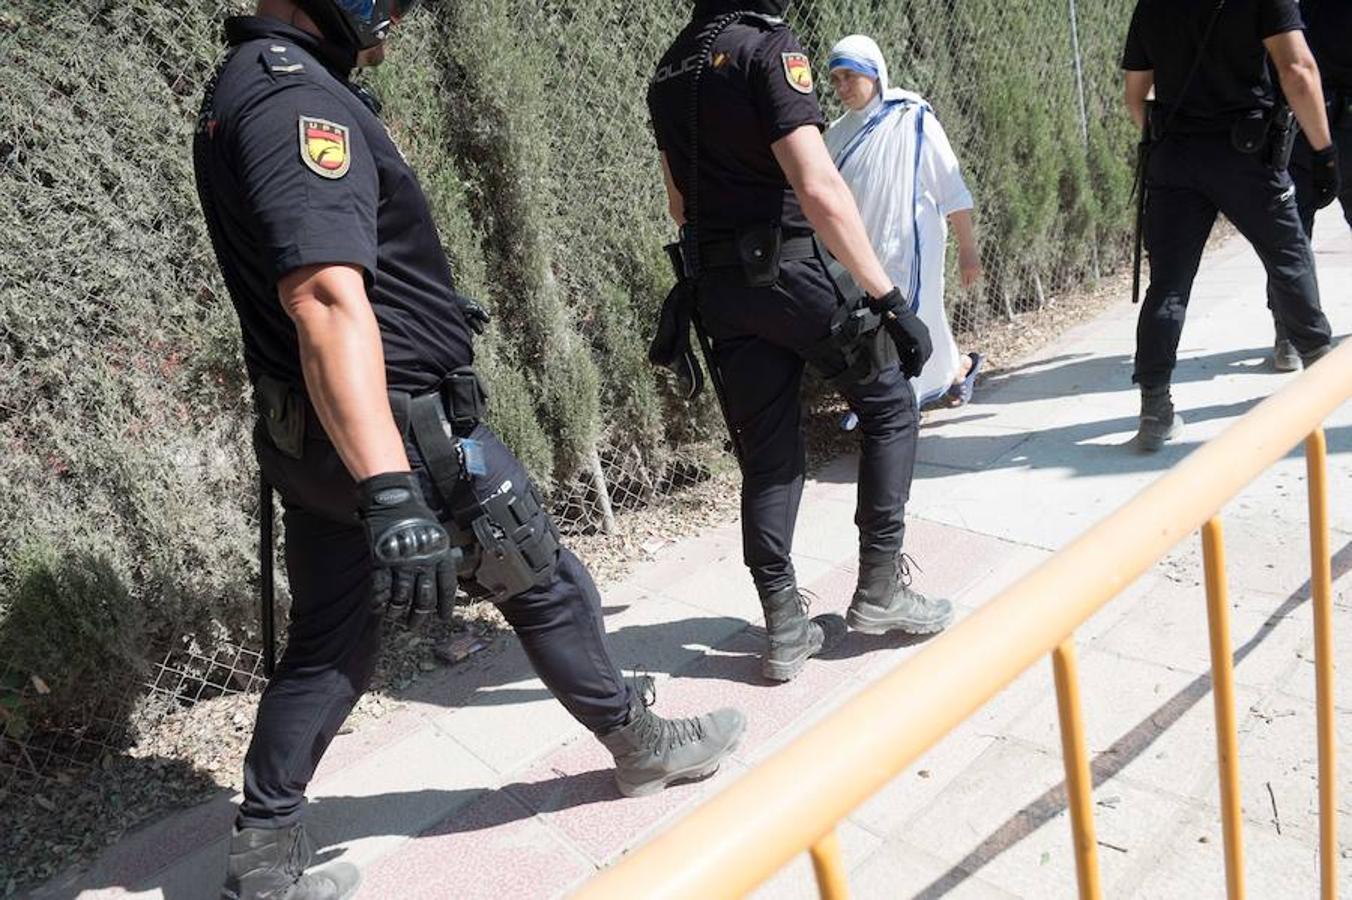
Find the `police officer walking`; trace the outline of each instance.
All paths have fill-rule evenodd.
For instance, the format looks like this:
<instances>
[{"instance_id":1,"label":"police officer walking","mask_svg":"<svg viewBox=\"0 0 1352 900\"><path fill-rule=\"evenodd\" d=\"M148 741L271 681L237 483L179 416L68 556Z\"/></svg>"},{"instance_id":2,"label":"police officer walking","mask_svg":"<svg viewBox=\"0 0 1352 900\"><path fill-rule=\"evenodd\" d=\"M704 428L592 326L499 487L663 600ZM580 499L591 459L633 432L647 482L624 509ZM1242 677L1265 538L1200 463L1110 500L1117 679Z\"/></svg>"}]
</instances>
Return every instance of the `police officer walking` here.
<instances>
[{"instance_id":1,"label":"police officer walking","mask_svg":"<svg viewBox=\"0 0 1352 900\"><path fill-rule=\"evenodd\" d=\"M907 560L901 555L905 511L914 465L919 417L907 378L916 376L932 351L928 333L914 311L916 298L904 297L885 273L871 247L848 187L839 176L820 134L826 124L817 100L809 58L783 20L789 0L696 0L691 20L662 58L650 85L648 99L673 217L682 228L681 261L695 299L695 320L709 343L709 362L742 470L743 554L762 602L768 635L762 670L768 679L787 682L801 671L807 659L843 633L838 617L808 618L790 555L806 466L800 396L805 364L812 364L840 390L860 418L863 440L856 521L860 531L860 579L846 621L860 632L936 633L952 621L951 603L912 591ZM828 274L813 238L814 233L868 295L866 304L847 303ZM872 330L857 324L872 311Z\"/></svg>"},{"instance_id":2,"label":"police officer walking","mask_svg":"<svg viewBox=\"0 0 1352 900\"><path fill-rule=\"evenodd\" d=\"M1340 172L1352 171L1352 4L1343 0L1302 0L1301 12L1306 24L1306 37L1319 67L1329 123L1337 153L1337 167ZM1322 192L1316 189L1315 156L1307 135L1302 131L1296 138L1289 171L1296 188L1296 200L1302 224L1307 234L1312 238L1315 212L1329 202L1333 188L1328 178L1322 180ZM1300 367L1300 359L1278 320L1274 318L1276 338L1273 362L1278 371L1294 371ZM1345 220L1352 226L1352 178L1343 178L1338 194Z\"/></svg>"},{"instance_id":3,"label":"police officer walking","mask_svg":"<svg viewBox=\"0 0 1352 900\"><path fill-rule=\"evenodd\" d=\"M1180 432L1183 422L1173 409L1170 382L1193 280L1217 213L1223 213L1251 243L1265 266L1274 313L1306 366L1329 352L1332 331L1321 309L1312 251L1300 218L1286 163L1294 130L1284 107L1279 107L1269 72L1269 55L1291 110L1313 149L1311 175L1315 197L1332 197L1337 190L1338 171L1316 65L1303 35L1300 9L1296 0L1138 0L1125 47L1126 103L1138 126L1149 124L1150 149L1145 175L1147 195L1144 232L1151 265L1150 285L1138 320L1134 380L1142 394L1138 447L1153 452ZM1157 100L1148 110L1147 99L1153 86Z\"/></svg>"},{"instance_id":4,"label":"police officer walking","mask_svg":"<svg viewBox=\"0 0 1352 900\"><path fill-rule=\"evenodd\" d=\"M395 620L414 626L434 611L449 615L459 577L471 594L492 598L517 632L537 673L557 699L612 751L620 792L635 796L714 771L745 727L742 715L730 709L674 722L651 713L651 681L628 687L607 651L598 593L585 567L565 548L521 464L483 423L485 395L472 369L471 328L485 323L483 310L457 294L423 191L366 98L347 80L355 66L380 62L387 30L413 3L385 0L261 0L257 15L227 21L228 55L207 90L194 143L195 174L211 240L241 324L245 358L260 414L254 442L262 473L284 500L287 562L293 599L286 650L261 700L245 766L244 795L231 841L223 897L324 900L351 896L359 875L344 863L306 874L311 852L302 825L306 788L321 757L373 674L382 627Z\"/></svg>"}]
</instances>

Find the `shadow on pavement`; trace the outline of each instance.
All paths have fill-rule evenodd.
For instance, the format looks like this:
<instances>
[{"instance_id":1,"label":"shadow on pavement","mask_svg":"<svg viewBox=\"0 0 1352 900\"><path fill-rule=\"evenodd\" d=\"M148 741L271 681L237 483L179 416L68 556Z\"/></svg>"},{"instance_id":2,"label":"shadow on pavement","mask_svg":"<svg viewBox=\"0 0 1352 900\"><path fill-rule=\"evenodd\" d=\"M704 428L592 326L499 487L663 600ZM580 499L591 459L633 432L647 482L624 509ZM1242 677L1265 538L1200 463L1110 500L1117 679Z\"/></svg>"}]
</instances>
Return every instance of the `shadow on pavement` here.
<instances>
[{"instance_id":1,"label":"shadow on pavement","mask_svg":"<svg viewBox=\"0 0 1352 900\"><path fill-rule=\"evenodd\" d=\"M914 900L937 900L956 888L1001 854L1067 810L1066 788L1064 781L1045 792L1012 815L947 872L914 896ZM1211 677L1201 674L1094 758L1090 766L1095 789L1113 778L1140 756L1191 709L1211 692ZM1308 580L1287 598L1246 642L1235 650L1233 657L1237 665L1262 644L1279 622L1309 600L1311 586ZM1332 573L1335 581L1352 570L1352 542L1348 542L1332 557Z\"/></svg>"}]
</instances>

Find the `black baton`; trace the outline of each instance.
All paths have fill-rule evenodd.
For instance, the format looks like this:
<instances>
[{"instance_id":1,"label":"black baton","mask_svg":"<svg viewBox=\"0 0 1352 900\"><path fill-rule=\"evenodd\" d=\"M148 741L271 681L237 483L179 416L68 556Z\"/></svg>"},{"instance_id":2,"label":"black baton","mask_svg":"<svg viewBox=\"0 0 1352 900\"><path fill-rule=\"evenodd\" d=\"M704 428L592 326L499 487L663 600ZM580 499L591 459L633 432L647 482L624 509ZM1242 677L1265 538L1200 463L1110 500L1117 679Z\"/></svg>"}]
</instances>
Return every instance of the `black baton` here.
<instances>
[{"instance_id":1,"label":"black baton","mask_svg":"<svg viewBox=\"0 0 1352 900\"><path fill-rule=\"evenodd\" d=\"M274 501L272 487L260 473L259 484L259 514L260 612L263 648L263 670L266 677L271 679L275 670L276 637L275 632L274 535Z\"/></svg>"}]
</instances>

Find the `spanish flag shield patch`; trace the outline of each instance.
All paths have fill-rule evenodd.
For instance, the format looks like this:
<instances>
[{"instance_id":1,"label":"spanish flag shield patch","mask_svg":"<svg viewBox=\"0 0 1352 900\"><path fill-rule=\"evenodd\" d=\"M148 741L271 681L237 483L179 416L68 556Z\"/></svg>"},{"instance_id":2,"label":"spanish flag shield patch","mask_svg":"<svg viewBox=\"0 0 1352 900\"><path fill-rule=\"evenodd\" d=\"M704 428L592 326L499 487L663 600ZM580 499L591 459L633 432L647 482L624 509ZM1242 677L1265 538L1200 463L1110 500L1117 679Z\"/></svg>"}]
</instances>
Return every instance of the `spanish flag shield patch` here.
<instances>
[{"instance_id":1,"label":"spanish flag shield patch","mask_svg":"<svg viewBox=\"0 0 1352 900\"><path fill-rule=\"evenodd\" d=\"M326 120L302 115L299 119L299 136L301 157L306 166L320 176L331 179L342 178L350 169L350 131L348 127Z\"/></svg>"},{"instance_id":2,"label":"spanish flag shield patch","mask_svg":"<svg viewBox=\"0 0 1352 900\"><path fill-rule=\"evenodd\" d=\"M810 63L806 54L799 52L784 52L782 56L783 66L786 80L790 87L803 94L810 94L813 90L813 77Z\"/></svg>"}]
</instances>

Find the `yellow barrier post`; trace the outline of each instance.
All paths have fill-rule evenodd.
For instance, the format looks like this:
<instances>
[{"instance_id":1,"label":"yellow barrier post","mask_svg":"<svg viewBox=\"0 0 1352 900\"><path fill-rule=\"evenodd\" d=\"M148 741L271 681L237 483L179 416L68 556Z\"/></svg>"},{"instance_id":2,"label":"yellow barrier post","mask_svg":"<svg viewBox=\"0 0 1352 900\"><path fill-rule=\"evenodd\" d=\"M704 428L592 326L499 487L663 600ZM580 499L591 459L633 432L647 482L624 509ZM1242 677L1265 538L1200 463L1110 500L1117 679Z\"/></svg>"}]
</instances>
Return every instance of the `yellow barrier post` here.
<instances>
[{"instance_id":1,"label":"yellow barrier post","mask_svg":"<svg viewBox=\"0 0 1352 900\"><path fill-rule=\"evenodd\" d=\"M1052 658L1069 807L1072 829L1080 900L1098 900L1102 897L1092 796L1093 783L1087 752L1079 689L1077 657L1073 639L1067 639L1053 651Z\"/></svg>"},{"instance_id":2,"label":"yellow barrier post","mask_svg":"<svg viewBox=\"0 0 1352 900\"><path fill-rule=\"evenodd\" d=\"M833 829L812 846L810 852L820 896L826 900L849 900L849 888L837 832Z\"/></svg>"},{"instance_id":3,"label":"yellow barrier post","mask_svg":"<svg viewBox=\"0 0 1352 900\"><path fill-rule=\"evenodd\" d=\"M1316 690L1319 781L1321 892L1322 900L1337 900L1337 799L1336 730L1334 720L1334 677L1331 556L1329 542L1327 496L1327 447L1323 428L1311 432L1306 442L1312 569L1311 581L1315 642Z\"/></svg>"},{"instance_id":4,"label":"yellow barrier post","mask_svg":"<svg viewBox=\"0 0 1352 900\"><path fill-rule=\"evenodd\" d=\"M1222 525L1219 518L1214 517L1203 525L1202 536L1212 667L1213 689L1227 886L1228 900L1241 900L1245 895L1243 861L1241 802L1239 775L1233 662Z\"/></svg>"},{"instance_id":5,"label":"yellow barrier post","mask_svg":"<svg viewBox=\"0 0 1352 900\"><path fill-rule=\"evenodd\" d=\"M577 896L586 900L695 900L746 895L795 855L821 841L821 836L1026 670L1053 651L1095 612L1202 525L1204 550L1221 551L1219 523L1209 522L1225 503L1320 426L1324 418L1352 395L1352 342L1347 342L1186 458L1141 493L908 660L857 695L663 833L584 886ZM1229 641L1223 575L1214 551L1208 554L1209 607L1214 610L1212 644L1218 718L1231 724L1220 729L1223 761L1234 762L1233 662ZM1238 782L1223 780L1234 850L1231 896L1242 896L1238 850Z\"/></svg>"}]
</instances>

